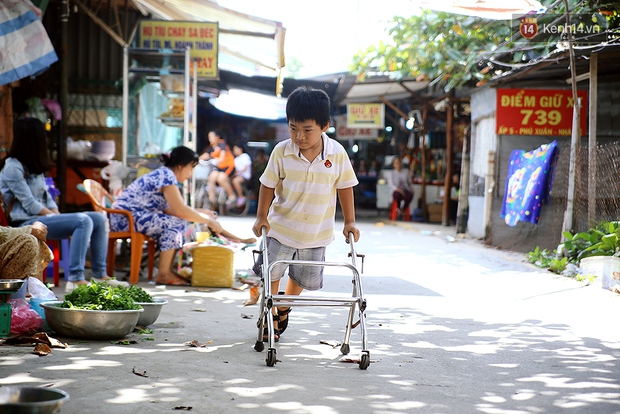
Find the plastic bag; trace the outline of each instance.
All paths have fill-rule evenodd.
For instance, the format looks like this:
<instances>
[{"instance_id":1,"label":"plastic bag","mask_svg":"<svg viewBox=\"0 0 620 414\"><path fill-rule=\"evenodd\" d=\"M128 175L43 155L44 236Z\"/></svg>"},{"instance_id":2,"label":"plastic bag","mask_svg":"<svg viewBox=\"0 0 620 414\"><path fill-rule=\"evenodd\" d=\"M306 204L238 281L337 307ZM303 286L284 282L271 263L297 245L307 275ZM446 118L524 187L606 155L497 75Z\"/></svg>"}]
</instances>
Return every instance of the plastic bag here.
<instances>
[{"instance_id":1,"label":"plastic bag","mask_svg":"<svg viewBox=\"0 0 620 414\"><path fill-rule=\"evenodd\" d=\"M12 311L10 331L11 334L35 333L44 330L43 319L35 310L31 309L29 304L24 299L13 299L8 301L12 307Z\"/></svg>"},{"instance_id":2,"label":"plastic bag","mask_svg":"<svg viewBox=\"0 0 620 414\"><path fill-rule=\"evenodd\" d=\"M53 292L42 282L38 279L34 277L30 277L28 280L28 292L32 298L36 298L52 300L57 300L57 298Z\"/></svg>"}]
</instances>

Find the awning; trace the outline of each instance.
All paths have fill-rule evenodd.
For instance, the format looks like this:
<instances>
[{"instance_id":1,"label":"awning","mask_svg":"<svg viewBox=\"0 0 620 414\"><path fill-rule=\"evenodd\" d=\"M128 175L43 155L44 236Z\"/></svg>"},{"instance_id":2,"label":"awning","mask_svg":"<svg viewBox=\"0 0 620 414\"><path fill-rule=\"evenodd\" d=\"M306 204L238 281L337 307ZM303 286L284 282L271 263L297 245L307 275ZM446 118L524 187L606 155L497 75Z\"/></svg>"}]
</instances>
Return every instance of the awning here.
<instances>
[{"instance_id":1,"label":"awning","mask_svg":"<svg viewBox=\"0 0 620 414\"><path fill-rule=\"evenodd\" d=\"M286 78L282 80L282 92L281 97L276 97L274 93L278 79L274 77L258 76L245 76L238 73L222 70L219 81L209 81L199 82L199 90L210 87L220 90L219 96L210 98L209 102L221 111L242 116L264 119L284 119L286 116L285 112L286 98L296 87L307 86L326 91L331 100L333 108L337 103L336 97L342 84L340 77L336 76L330 81L324 81L313 79L300 79Z\"/></svg>"},{"instance_id":2,"label":"awning","mask_svg":"<svg viewBox=\"0 0 620 414\"><path fill-rule=\"evenodd\" d=\"M418 7L432 10L478 17L495 20L512 20L515 15L522 16L531 13L542 13L547 10L540 2L532 0L415 0L414 5Z\"/></svg>"},{"instance_id":3,"label":"awning","mask_svg":"<svg viewBox=\"0 0 620 414\"><path fill-rule=\"evenodd\" d=\"M227 93L223 93L218 97L208 99L211 104L221 111L240 116L272 120L286 119L286 99L273 96L269 96L240 89L231 89Z\"/></svg>"},{"instance_id":4,"label":"awning","mask_svg":"<svg viewBox=\"0 0 620 414\"><path fill-rule=\"evenodd\" d=\"M416 92L425 89L429 83L428 81L417 81L413 79L394 80L387 77L381 77L374 79L369 79L363 82L354 82L347 91L337 91L343 96L338 105L343 105L350 103L377 102L380 96L389 101L395 101L409 98ZM341 84L347 84L346 80ZM350 74L347 78L352 77Z\"/></svg>"}]
</instances>

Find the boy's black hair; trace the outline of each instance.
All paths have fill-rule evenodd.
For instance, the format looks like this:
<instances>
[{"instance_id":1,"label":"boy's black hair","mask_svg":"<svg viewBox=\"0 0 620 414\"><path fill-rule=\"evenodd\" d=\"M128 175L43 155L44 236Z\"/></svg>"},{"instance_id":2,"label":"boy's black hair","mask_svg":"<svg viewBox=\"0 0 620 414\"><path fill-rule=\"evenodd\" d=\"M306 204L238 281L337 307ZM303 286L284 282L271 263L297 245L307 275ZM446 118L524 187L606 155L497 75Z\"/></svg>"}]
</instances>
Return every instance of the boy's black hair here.
<instances>
[{"instance_id":1,"label":"boy's black hair","mask_svg":"<svg viewBox=\"0 0 620 414\"><path fill-rule=\"evenodd\" d=\"M177 166L183 166L190 165L195 166L199 163L199 158L197 154L191 149L184 146L180 146L173 149L170 154L162 154L161 159L164 163L165 166L171 168Z\"/></svg>"},{"instance_id":2,"label":"boy's black hair","mask_svg":"<svg viewBox=\"0 0 620 414\"><path fill-rule=\"evenodd\" d=\"M20 161L28 174L42 174L51 170L54 166L49 153L47 142L47 136L44 124L38 118L22 118L15 121L13 129L14 135L12 144L7 157L12 157ZM4 168L6 158L0 162L0 169Z\"/></svg>"},{"instance_id":3,"label":"boy's black hair","mask_svg":"<svg viewBox=\"0 0 620 414\"><path fill-rule=\"evenodd\" d=\"M321 127L328 125L330 121L330 99L326 92L320 89L316 89L308 86L302 86L295 89L288 97L286 107L286 113L287 121L294 121L299 122L313 120Z\"/></svg>"}]
</instances>

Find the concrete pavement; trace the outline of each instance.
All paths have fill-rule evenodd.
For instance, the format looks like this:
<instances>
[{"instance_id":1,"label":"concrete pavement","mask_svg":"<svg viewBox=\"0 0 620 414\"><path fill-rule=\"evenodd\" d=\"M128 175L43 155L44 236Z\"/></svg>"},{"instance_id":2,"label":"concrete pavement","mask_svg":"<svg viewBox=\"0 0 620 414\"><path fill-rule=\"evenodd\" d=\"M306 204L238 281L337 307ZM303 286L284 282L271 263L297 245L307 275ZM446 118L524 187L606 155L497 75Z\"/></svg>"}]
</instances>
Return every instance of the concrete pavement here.
<instances>
[{"instance_id":1,"label":"concrete pavement","mask_svg":"<svg viewBox=\"0 0 620 414\"><path fill-rule=\"evenodd\" d=\"M66 349L56 349L46 357L35 356L30 348L0 346L0 385L52 385L68 392L71 397L60 413L160 413L189 409L197 413L277 412L291 413L620 413L620 297L610 292L535 268L524 261L524 255L486 248L473 240L454 239L454 228L414 223L384 224L372 219L359 223L362 233L357 251L366 255L362 283L368 303L367 318L371 366L364 372L354 363L341 362L340 350L319 342L343 340L347 312L345 308L296 307L290 315L290 326L276 346L278 363L272 368L265 365L266 352L255 352L257 305L244 307L249 292L226 289L159 287L143 282L139 284L155 296L168 300L150 334L129 334L138 343L122 346L110 342L61 339L71 345ZM318 295L350 294L350 276L341 268L328 268L324 289ZM241 235L249 234L253 218L220 218L225 228ZM339 233L327 252L329 261L347 261L348 247ZM242 270L252 264L251 252L240 252L235 256L235 267ZM359 328L353 331L350 357L357 357L360 350ZM183 344L193 339L208 345L194 349ZM146 372L146 377L133 374L134 369Z\"/></svg>"}]
</instances>

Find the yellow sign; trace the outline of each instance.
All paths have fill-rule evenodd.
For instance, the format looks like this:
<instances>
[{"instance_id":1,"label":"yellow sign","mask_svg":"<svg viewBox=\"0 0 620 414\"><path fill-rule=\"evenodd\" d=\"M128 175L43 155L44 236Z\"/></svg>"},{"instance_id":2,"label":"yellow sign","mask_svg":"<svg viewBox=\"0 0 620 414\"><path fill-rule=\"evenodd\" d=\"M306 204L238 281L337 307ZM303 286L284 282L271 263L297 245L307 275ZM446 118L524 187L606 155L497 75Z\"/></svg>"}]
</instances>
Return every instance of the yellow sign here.
<instances>
[{"instance_id":1,"label":"yellow sign","mask_svg":"<svg viewBox=\"0 0 620 414\"><path fill-rule=\"evenodd\" d=\"M198 77L214 79L218 78L218 23L195 22L146 20L140 23L139 47L150 49L166 49L185 50L188 46L191 50L190 55L196 62Z\"/></svg>"},{"instance_id":2,"label":"yellow sign","mask_svg":"<svg viewBox=\"0 0 620 414\"><path fill-rule=\"evenodd\" d=\"M347 126L350 128L384 128L384 103L349 103L347 106Z\"/></svg>"}]
</instances>

